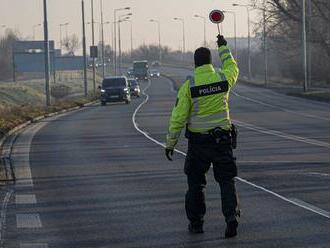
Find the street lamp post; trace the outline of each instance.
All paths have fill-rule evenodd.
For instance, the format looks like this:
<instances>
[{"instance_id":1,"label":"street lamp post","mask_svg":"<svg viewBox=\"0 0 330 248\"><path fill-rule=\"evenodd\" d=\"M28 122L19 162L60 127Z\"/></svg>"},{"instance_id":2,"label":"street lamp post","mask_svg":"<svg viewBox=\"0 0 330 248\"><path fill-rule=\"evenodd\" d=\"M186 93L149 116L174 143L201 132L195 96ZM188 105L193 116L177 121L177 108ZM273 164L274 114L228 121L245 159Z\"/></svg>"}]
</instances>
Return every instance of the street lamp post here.
<instances>
[{"instance_id":1,"label":"street lamp post","mask_svg":"<svg viewBox=\"0 0 330 248\"><path fill-rule=\"evenodd\" d=\"M33 26L33 40L35 40L35 30L36 28L41 26L41 24L37 24Z\"/></svg>"},{"instance_id":2,"label":"street lamp post","mask_svg":"<svg viewBox=\"0 0 330 248\"><path fill-rule=\"evenodd\" d=\"M119 62L118 64L120 74L121 72L122 57L121 42L121 25L120 27L121 22L127 21L129 19L129 15L131 14L126 14L128 15L122 15L119 17L118 24L118 35L119 41L118 39L119 51Z\"/></svg>"},{"instance_id":3,"label":"street lamp post","mask_svg":"<svg viewBox=\"0 0 330 248\"><path fill-rule=\"evenodd\" d=\"M126 8L122 8L114 9L114 59L113 57L114 65L114 69L116 75L117 73L117 30L116 26L117 20L117 12L126 10L130 10L132 8L128 7L124 7Z\"/></svg>"},{"instance_id":4,"label":"street lamp post","mask_svg":"<svg viewBox=\"0 0 330 248\"><path fill-rule=\"evenodd\" d=\"M68 26L69 25L68 21L67 23L59 24L60 30L60 46L61 50L63 46L62 39L62 27L64 26Z\"/></svg>"},{"instance_id":5,"label":"street lamp post","mask_svg":"<svg viewBox=\"0 0 330 248\"><path fill-rule=\"evenodd\" d=\"M95 40L94 23L94 0L91 0L91 15L92 37L92 45L94 48L95 44ZM92 72L93 76L93 92L95 95L96 91L96 68L95 59L94 57L92 58L93 64L93 74Z\"/></svg>"},{"instance_id":6,"label":"street lamp post","mask_svg":"<svg viewBox=\"0 0 330 248\"><path fill-rule=\"evenodd\" d=\"M203 19L204 27L204 46L206 47L207 46L206 41L206 18L203 16L196 14L195 13L194 17Z\"/></svg>"},{"instance_id":7,"label":"street lamp post","mask_svg":"<svg viewBox=\"0 0 330 248\"><path fill-rule=\"evenodd\" d=\"M182 57L182 61L184 61L184 57L185 51L186 50L185 47L185 23L183 18L179 18L175 17L174 20L180 21L182 22L183 32L183 48Z\"/></svg>"},{"instance_id":8,"label":"street lamp post","mask_svg":"<svg viewBox=\"0 0 330 248\"><path fill-rule=\"evenodd\" d=\"M45 76L45 86L46 102L46 106L49 106L51 102L50 99L50 86L49 84L50 80L50 76L49 63L50 65L49 56L49 45L48 30L48 26L47 7L47 0L45 0L43 1L44 21L44 48Z\"/></svg>"},{"instance_id":9,"label":"street lamp post","mask_svg":"<svg viewBox=\"0 0 330 248\"><path fill-rule=\"evenodd\" d=\"M234 40L235 58L237 61L238 56L237 49L237 24L236 13L233 11L222 11L225 13L229 13L233 15L234 19Z\"/></svg>"},{"instance_id":10,"label":"street lamp post","mask_svg":"<svg viewBox=\"0 0 330 248\"><path fill-rule=\"evenodd\" d=\"M302 33L303 51L303 60L304 78L304 85L303 87L305 93L308 89L308 82L307 63L307 48L306 29L306 0L302 0Z\"/></svg>"},{"instance_id":11,"label":"street lamp post","mask_svg":"<svg viewBox=\"0 0 330 248\"><path fill-rule=\"evenodd\" d=\"M83 50L84 70L84 96L87 97L88 93L88 88L87 71L87 60L86 43L86 34L85 17L85 7L84 0L82 0L82 34L83 32L82 40Z\"/></svg>"},{"instance_id":12,"label":"street lamp post","mask_svg":"<svg viewBox=\"0 0 330 248\"><path fill-rule=\"evenodd\" d=\"M158 20L151 19L150 22L152 22L157 23L158 29L158 34L159 50L159 61L161 64L162 58L161 43L161 38L160 25L160 21Z\"/></svg>"},{"instance_id":13,"label":"street lamp post","mask_svg":"<svg viewBox=\"0 0 330 248\"><path fill-rule=\"evenodd\" d=\"M105 53L104 42L104 28L103 11L103 0L100 0L101 19L101 27L102 49L102 75L104 79L105 77L105 58L104 51Z\"/></svg>"},{"instance_id":14,"label":"street lamp post","mask_svg":"<svg viewBox=\"0 0 330 248\"><path fill-rule=\"evenodd\" d=\"M245 7L247 11L248 21L248 78L250 81L251 77L251 47L250 30L250 9L248 8L252 7L250 5L234 4L232 5L234 6Z\"/></svg>"},{"instance_id":15,"label":"street lamp post","mask_svg":"<svg viewBox=\"0 0 330 248\"><path fill-rule=\"evenodd\" d=\"M130 23L130 57L132 60L133 45L133 21L128 19L126 21Z\"/></svg>"},{"instance_id":16,"label":"street lamp post","mask_svg":"<svg viewBox=\"0 0 330 248\"><path fill-rule=\"evenodd\" d=\"M264 55L264 85L267 86L268 82L268 53L267 48L268 50L267 43L266 25L266 6L265 0L264 0L263 5L264 3L263 10L263 37Z\"/></svg>"}]
</instances>

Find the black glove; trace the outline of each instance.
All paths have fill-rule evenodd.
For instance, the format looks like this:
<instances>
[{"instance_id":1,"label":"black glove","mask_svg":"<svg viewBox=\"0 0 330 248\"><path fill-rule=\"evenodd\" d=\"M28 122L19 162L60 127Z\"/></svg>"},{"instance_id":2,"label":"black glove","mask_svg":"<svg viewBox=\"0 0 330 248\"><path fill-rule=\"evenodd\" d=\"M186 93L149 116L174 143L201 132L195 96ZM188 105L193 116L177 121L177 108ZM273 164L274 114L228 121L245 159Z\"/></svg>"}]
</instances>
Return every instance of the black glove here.
<instances>
[{"instance_id":1,"label":"black glove","mask_svg":"<svg viewBox=\"0 0 330 248\"><path fill-rule=\"evenodd\" d=\"M217 38L217 43L218 47L225 46L227 45L227 41L225 40L223 35L218 35Z\"/></svg>"},{"instance_id":2,"label":"black glove","mask_svg":"<svg viewBox=\"0 0 330 248\"><path fill-rule=\"evenodd\" d=\"M168 160L171 161L172 161L172 158L174 150L172 149L166 148L165 150L165 154Z\"/></svg>"}]
</instances>

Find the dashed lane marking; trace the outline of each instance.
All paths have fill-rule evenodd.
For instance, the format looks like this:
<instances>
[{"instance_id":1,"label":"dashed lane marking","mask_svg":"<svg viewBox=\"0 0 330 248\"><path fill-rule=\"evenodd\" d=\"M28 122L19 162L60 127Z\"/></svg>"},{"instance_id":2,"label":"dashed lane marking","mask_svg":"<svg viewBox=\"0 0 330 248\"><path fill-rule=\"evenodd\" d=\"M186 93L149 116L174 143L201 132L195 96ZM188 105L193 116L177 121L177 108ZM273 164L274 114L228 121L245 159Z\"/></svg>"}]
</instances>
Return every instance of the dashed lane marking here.
<instances>
[{"instance_id":1,"label":"dashed lane marking","mask_svg":"<svg viewBox=\"0 0 330 248\"><path fill-rule=\"evenodd\" d=\"M21 243L20 246L20 248L48 248L48 244L44 243Z\"/></svg>"},{"instance_id":2,"label":"dashed lane marking","mask_svg":"<svg viewBox=\"0 0 330 248\"><path fill-rule=\"evenodd\" d=\"M260 186L242 178L238 177L236 177L237 180L265 192L270 194L284 201L319 215L327 218L330 219L330 216L327 211L326 211L308 203L295 199L293 200L276 193L264 187ZM148 139L161 146L165 149L165 144L160 142L152 137L141 129L138 126L136 122L136 115L143 105L147 103L149 99L149 95L145 91L151 86L151 82L149 81L147 86L143 89L142 93L146 97L144 101L137 107L133 114L132 119L133 124L137 131L141 133L143 135ZM186 156L186 153L183 152L177 149L174 150L181 155Z\"/></svg>"},{"instance_id":3,"label":"dashed lane marking","mask_svg":"<svg viewBox=\"0 0 330 248\"><path fill-rule=\"evenodd\" d=\"M1 213L0 218L1 216L0 227L0 241L1 247L3 246L5 230L6 228L6 224L7 210L7 206L10 200L13 193L13 191L11 190L7 192L2 203L1 209Z\"/></svg>"},{"instance_id":4,"label":"dashed lane marking","mask_svg":"<svg viewBox=\"0 0 330 248\"><path fill-rule=\"evenodd\" d=\"M35 204L37 203L36 196L33 194L16 194L15 200L16 204Z\"/></svg>"},{"instance_id":5,"label":"dashed lane marking","mask_svg":"<svg viewBox=\"0 0 330 248\"><path fill-rule=\"evenodd\" d=\"M309 173L305 173L305 175L308 174L308 175L312 175L324 177L330 177L330 174L317 172L307 172Z\"/></svg>"},{"instance_id":6,"label":"dashed lane marking","mask_svg":"<svg viewBox=\"0 0 330 248\"><path fill-rule=\"evenodd\" d=\"M17 214L16 217L17 228L42 228L41 220L40 219L40 215L38 214Z\"/></svg>"}]
</instances>

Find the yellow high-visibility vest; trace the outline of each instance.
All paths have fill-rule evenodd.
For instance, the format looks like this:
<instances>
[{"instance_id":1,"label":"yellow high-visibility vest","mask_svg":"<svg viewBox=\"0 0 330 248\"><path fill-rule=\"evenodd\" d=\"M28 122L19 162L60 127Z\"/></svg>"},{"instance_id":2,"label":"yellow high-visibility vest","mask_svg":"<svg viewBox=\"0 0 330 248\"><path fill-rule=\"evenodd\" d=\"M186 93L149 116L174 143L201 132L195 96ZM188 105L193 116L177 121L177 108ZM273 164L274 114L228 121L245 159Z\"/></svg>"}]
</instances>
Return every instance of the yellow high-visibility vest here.
<instances>
[{"instance_id":1,"label":"yellow high-visibility vest","mask_svg":"<svg viewBox=\"0 0 330 248\"><path fill-rule=\"evenodd\" d=\"M239 72L238 66L229 49L226 45L219 48L219 54L222 65L222 69L215 71L214 67L210 64L205 65L195 68L194 77L184 83L178 93L176 104L172 111L166 143L166 147L172 149L174 148L180 136L182 130L187 124L189 131L193 132L202 133L206 132L214 128L219 127L228 130L231 128L231 122L229 112L229 107L228 102L230 89L236 84Z\"/></svg>"}]
</instances>

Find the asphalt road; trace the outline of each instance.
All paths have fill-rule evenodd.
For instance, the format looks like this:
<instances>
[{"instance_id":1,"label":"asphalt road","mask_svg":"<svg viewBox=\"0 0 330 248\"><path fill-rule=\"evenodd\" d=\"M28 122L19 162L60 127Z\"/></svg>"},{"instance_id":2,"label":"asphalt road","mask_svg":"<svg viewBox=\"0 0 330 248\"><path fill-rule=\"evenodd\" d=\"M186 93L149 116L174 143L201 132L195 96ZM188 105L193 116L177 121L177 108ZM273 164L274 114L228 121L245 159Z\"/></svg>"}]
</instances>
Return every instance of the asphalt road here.
<instances>
[{"instance_id":1,"label":"asphalt road","mask_svg":"<svg viewBox=\"0 0 330 248\"><path fill-rule=\"evenodd\" d=\"M221 215L219 189L212 177L212 171L208 176L206 224L204 235L190 235L187 231L187 222L184 210L184 196L186 188L186 181L183 171L184 155L186 140L180 140L174 162L169 162L165 159L162 145L166 133L170 111L175 102L176 94L171 89L170 80L162 78L141 84L149 98L134 99L130 105L120 104L88 107L78 112L38 123L20 135L14 148L14 162L18 182L7 208L5 232L0 236L4 247L52 247L56 248L111 247L330 247L330 241L330 126L330 105L282 95L272 91L238 84L231 97L232 117L240 129L239 148L236 152L240 170L237 182L242 214L238 237L230 240L223 239L225 224ZM172 73L185 75L190 72L180 69L167 69Z\"/></svg>"}]
</instances>

